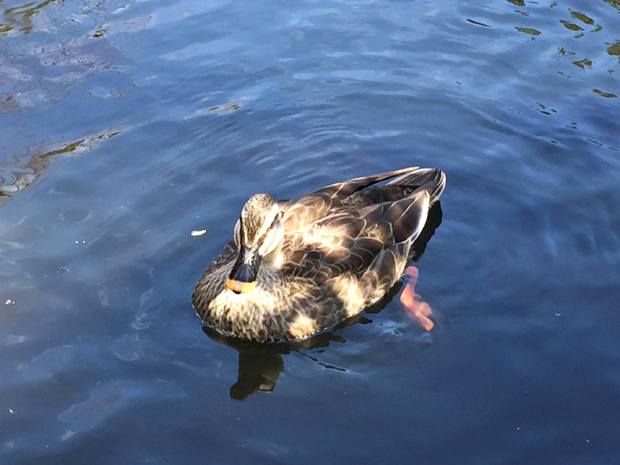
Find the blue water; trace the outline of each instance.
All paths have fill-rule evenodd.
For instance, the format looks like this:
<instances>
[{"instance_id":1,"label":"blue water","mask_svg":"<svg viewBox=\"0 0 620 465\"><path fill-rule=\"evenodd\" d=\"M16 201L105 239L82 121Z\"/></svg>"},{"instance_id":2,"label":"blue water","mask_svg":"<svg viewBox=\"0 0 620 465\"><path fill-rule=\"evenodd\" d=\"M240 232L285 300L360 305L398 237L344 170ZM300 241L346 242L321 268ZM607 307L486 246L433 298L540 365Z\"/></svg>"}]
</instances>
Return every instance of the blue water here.
<instances>
[{"instance_id":1,"label":"blue water","mask_svg":"<svg viewBox=\"0 0 620 465\"><path fill-rule=\"evenodd\" d=\"M0 299L0 464L413 463L609 464L619 462L620 392L620 118L620 4L616 1L323 1L65 1L36 3L2 2L0 25ZM240 353L207 337L191 305L191 293L202 272L230 238L241 207L251 194L264 191L285 199L339 180L414 165L443 168L449 179L442 201L443 219L420 261L416 291L434 310L435 328L427 334L407 317L396 295L349 324L292 350Z\"/></svg>"}]
</instances>

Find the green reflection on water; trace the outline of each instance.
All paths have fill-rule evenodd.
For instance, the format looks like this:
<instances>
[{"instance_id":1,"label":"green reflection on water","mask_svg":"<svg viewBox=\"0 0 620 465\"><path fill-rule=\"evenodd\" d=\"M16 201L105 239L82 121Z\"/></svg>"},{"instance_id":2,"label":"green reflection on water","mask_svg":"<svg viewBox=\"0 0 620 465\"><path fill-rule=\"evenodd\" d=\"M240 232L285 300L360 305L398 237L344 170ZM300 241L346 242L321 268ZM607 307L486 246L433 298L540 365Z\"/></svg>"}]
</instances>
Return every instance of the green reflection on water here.
<instances>
[{"instance_id":1,"label":"green reflection on water","mask_svg":"<svg viewBox=\"0 0 620 465\"><path fill-rule=\"evenodd\" d=\"M13 29L13 27L9 25L5 24L0 24L0 35L5 35Z\"/></svg>"},{"instance_id":2,"label":"green reflection on water","mask_svg":"<svg viewBox=\"0 0 620 465\"><path fill-rule=\"evenodd\" d=\"M537 30L532 28L516 27L515 28L516 30L523 33L534 36L537 36L541 34L541 32Z\"/></svg>"},{"instance_id":3,"label":"green reflection on water","mask_svg":"<svg viewBox=\"0 0 620 465\"><path fill-rule=\"evenodd\" d=\"M588 25L593 25L595 24L594 20L593 20L584 14L581 13L576 11L573 11L569 9L569 11L572 17L579 20Z\"/></svg>"},{"instance_id":4,"label":"green reflection on water","mask_svg":"<svg viewBox=\"0 0 620 465\"><path fill-rule=\"evenodd\" d=\"M32 2L5 10L4 16L8 23L8 25L0 25L0 34L4 33L5 34L14 28L10 24L17 25L21 23L24 25L19 29L27 35L31 33L33 29L32 18L34 15L47 6L58 1L59 0L47 0L37 5L36 2Z\"/></svg>"},{"instance_id":5,"label":"green reflection on water","mask_svg":"<svg viewBox=\"0 0 620 465\"><path fill-rule=\"evenodd\" d=\"M620 41L616 40L615 40L613 44L610 44L606 43L606 45L608 45L607 49L607 53L611 56L616 56L620 63Z\"/></svg>"},{"instance_id":6,"label":"green reflection on water","mask_svg":"<svg viewBox=\"0 0 620 465\"><path fill-rule=\"evenodd\" d=\"M568 21L562 20L560 20L560 23L564 25L567 29L577 32L583 31L583 28L578 25L575 24Z\"/></svg>"},{"instance_id":7,"label":"green reflection on water","mask_svg":"<svg viewBox=\"0 0 620 465\"><path fill-rule=\"evenodd\" d=\"M606 4L607 3L611 5L611 6L619 11L620 11L620 0L604 0Z\"/></svg>"},{"instance_id":8,"label":"green reflection on water","mask_svg":"<svg viewBox=\"0 0 620 465\"><path fill-rule=\"evenodd\" d=\"M73 152L81 145L85 142L85 138L76 142L71 143L60 149L59 149L44 153L38 156L38 158L50 158L56 155L64 154Z\"/></svg>"},{"instance_id":9,"label":"green reflection on water","mask_svg":"<svg viewBox=\"0 0 620 465\"><path fill-rule=\"evenodd\" d=\"M586 58L585 59L578 61L574 61L573 64L583 70L585 70L586 67L591 68L592 62L592 61Z\"/></svg>"},{"instance_id":10,"label":"green reflection on water","mask_svg":"<svg viewBox=\"0 0 620 465\"><path fill-rule=\"evenodd\" d=\"M593 89L593 92L598 95L605 98L617 98L617 96L615 94L603 92L598 89Z\"/></svg>"},{"instance_id":11,"label":"green reflection on water","mask_svg":"<svg viewBox=\"0 0 620 465\"><path fill-rule=\"evenodd\" d=\"M574 56L575 54L575 52L567 51L562 47L558 47L558 53L562 55L563 56Z\"/></svg>"}]
</instances>

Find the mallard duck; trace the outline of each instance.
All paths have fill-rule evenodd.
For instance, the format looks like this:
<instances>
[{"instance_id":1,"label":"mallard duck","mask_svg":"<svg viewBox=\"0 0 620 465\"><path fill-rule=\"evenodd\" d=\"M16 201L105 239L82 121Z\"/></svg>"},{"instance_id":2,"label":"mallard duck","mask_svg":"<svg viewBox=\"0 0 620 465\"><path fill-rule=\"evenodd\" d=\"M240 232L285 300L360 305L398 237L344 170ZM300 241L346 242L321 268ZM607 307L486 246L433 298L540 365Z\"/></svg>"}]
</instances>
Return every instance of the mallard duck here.
<instances>
[{"instance_id":1,"label":"mallard duck","mask_svg":"<svg viewBox=\"0 0 620 465\"><path fill-rule=\"evenodd\" d=\"M223 336L258 342L287 342L304 339L359 313L365 308L380 300L402 275L408 263L411 247L425 225L430 207L438 200L445 187L446 177L440 169L409 168L349 180L330 185L292 200L278 202L269 194L256 194L247 201L235 226L233 238L202 275L193 294L193 305L205 324Z\"/></svg>"}]
</instances>

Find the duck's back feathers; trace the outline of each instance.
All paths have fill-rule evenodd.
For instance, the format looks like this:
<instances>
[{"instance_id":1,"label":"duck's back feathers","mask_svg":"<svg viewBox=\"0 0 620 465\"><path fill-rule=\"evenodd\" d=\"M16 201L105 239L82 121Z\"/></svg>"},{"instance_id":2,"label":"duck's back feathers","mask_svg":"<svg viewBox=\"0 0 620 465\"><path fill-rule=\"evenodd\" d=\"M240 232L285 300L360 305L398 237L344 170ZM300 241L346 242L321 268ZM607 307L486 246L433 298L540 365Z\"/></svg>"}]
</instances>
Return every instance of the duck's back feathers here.
<instances>
[{"instance_id":1,"label":"duck's back feathers","mask_svg":"<svg viewBox=\"0 0 620 465\"><path fill-rule=\"evenodd\" d=\"M337 183L303 196L290 202L284 209L283 217L286 231L286 239L282 249L285 274L309 280L315 285L320 285L344 275L351 275L360 279L368 272L367 280L374 273L391 283L399 278L407 258L411 244L419 235L426 221L431 198L436 200L445 186L445 177L440 170L421 170L416 167ZM393 178L391 182L385 185L376 186L375 184Z\"/></svg>"}]
</instances>

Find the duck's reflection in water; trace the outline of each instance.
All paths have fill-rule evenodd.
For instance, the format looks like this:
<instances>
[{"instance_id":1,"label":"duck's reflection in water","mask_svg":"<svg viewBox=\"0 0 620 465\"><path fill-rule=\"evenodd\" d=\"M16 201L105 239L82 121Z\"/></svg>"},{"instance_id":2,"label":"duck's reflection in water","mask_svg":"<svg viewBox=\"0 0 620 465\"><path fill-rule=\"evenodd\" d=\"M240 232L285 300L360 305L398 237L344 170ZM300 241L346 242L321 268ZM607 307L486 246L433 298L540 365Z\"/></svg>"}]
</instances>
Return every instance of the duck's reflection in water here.
<instances>
[{"instance_id":1,"label":"duck's reflection in water","mask_svg":"<svg viewBox=\"0 0 620 465\"><path fill-rule=\"evenodd\" d=\"M230 389L230 397L237 400L244 400L254 393L265 393L273 391L280 374L284 369L284 361L282 356L294 352L306 357L326 368L345 372L343 368L324 363L306 352L313 349L327 347L333 342L344 343L346 339L335 333L346 327L358 323L364 324L373 322L360 314L348 319L331 329L306 340L290 343L280 343L274 344L256 343L225 337L208 327L203 327L204 332L212 339L234 349L239 352L239 361L237 382ZM398 283L381 302L367 309L371 313L377 313L385 307L400 290L402 284Z\"/></svg>"},{"instance_id":2,"label":"duck's reflection in water","mask_svg":"<svg viewBox=\"0 0 620 465\"><path fill-rule=\"evenodd\" d=\"M284 361L282 355L295 352L307 357L326 368L344 371L344 369L336 366L324 363L310 355L306 351L329 346L331 342L345 343L345 339L338 333L345 327L358 323L365 324L373 322L368 318L360 314L343 321L333 328L306 340L290 343L267 344L250 342L234 338L225 337L211 328L204 326L203 330L210 338L239 352L239 362L237 382L230 388L230 397L237 400L243 400L255 393L266 393L274 390L280 374L284 369ZM418 239L413 245L411 255L413 261L418 261L422 255L428 242L441 222L442 218L442 211L438 202L431 210L425 227ZM399 281L386 295L381 301L365 310L365 314L376 314L383 310L401 290L403 283Z\"/></svg>"},{"instance_id":3,"label":"duck's reflection in water","mask_svg":"<svg viewBox=\"0 0 620 465\"><path fill-rule=\"evenodd\" d=\"M273 391L280 374L284 368L284 362L281 354L276 352L266 353L239 352L239 361L238 380L230 389L230 397L237 400L244 400L252 394L257 392L264 393Z\"/></svg>"}]
</instances>

